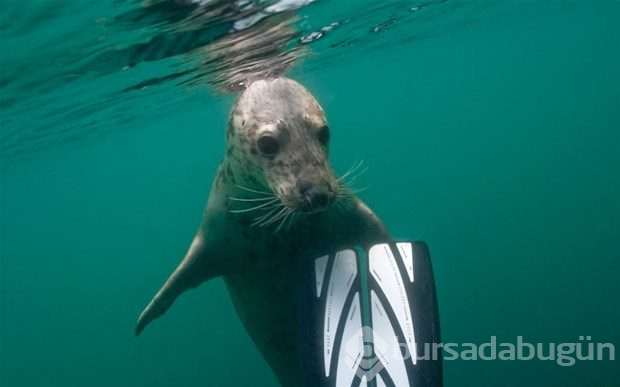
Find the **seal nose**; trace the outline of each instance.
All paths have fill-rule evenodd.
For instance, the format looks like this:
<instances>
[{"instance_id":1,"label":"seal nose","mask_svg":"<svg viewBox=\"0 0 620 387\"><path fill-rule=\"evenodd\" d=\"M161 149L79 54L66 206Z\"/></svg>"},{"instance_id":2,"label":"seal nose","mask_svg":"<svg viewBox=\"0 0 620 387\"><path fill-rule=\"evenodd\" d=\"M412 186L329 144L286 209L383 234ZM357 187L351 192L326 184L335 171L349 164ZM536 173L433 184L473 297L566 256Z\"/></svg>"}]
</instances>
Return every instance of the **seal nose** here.
<instances>
[{"instance_id":1,"label":"seal nose","mask_svg":"<svg viewBox=\"0 0 620 387\"><path fill-rule=\"evenodd\" d=\"M323 185L318 185L307 183L300 185L299 190L304 200L305 204L310 211L317 211L325 209L328 206L330 197L329 192L327 187Z\"/></svg>"}]
</instances>

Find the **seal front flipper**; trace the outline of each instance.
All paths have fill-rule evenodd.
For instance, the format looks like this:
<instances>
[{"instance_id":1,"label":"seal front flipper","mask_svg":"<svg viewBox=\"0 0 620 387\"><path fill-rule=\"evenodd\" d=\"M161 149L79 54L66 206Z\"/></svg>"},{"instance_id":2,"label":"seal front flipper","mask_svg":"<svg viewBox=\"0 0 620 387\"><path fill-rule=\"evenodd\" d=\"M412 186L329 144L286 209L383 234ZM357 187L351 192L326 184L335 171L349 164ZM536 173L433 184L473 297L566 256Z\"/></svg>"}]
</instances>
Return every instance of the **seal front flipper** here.
<instances>
[{"instance_id":1,"label":"seal front flipper","mask_svg":"<svg viewBox=\"0 0 620 387\"><path fill-rule=\"evenodd\" d=\"M199 232L194 239L184 258L169 278L141 314L137 322L134 335L138 336L147 325L152 321L165 313L170 307L179 295L188 289L196 287L206 280L214 277L218 275L215 268L211 263L209 257L214 252L209 249L205 235Z\"/></svg>"}]
</instances>

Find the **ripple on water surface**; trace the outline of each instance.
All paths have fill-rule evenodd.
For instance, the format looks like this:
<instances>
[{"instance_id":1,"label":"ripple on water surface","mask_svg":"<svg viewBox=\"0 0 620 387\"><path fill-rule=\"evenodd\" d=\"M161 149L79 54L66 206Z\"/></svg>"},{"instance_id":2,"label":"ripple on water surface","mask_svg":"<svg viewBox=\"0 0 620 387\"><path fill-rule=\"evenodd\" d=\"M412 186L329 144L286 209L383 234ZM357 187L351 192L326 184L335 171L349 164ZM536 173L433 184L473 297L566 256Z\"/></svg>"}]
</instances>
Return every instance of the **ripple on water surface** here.
<instances>
[{"instance_id":1,"label":"ripple on water surface","mask_svg":"<svg viewBox=\"0 0 620 387\"><path fill-rule=\"evenodd\" d=\"M57 146L83 144L111 132L147 127L149 121L180 107L189 93L208 88L222 92L237 91L252 79L286 73L300 59L307 58L305 70L317 71L336 62L378 53L383 49L395 47L454 30L477 19L483 9L491 7L493 3L453 3L442 1L348 1L344 2L303 0L257 1L238 0L132 1L97 1L85 8L80 0L57 2L3 2L0 6L0 31L2 35L0 85L1 127L0 140L2 160L6 162L30 157L38 152Z\"/></svg>"}]
</instances>

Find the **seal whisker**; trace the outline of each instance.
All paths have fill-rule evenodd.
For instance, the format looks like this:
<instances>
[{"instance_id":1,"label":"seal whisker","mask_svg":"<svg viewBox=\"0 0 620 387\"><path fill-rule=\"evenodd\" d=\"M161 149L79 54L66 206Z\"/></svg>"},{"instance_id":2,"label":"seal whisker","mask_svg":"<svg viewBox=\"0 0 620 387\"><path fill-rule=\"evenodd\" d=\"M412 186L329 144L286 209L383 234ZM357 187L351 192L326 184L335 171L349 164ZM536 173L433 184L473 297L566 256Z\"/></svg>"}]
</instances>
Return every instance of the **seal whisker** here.
<instances>
[{"instance_id":1,"label":"seal whisker","mask_svg":"<svg viewBox=\"0 0 620 387\"><path fill-rule=\"evenodd\" d=\"M277 198L273 198L275 199L272 199L268 202L261 204L257 206L246 209L236 210L230 210L231 213L241 213L253 211L264 207L274 203L276 200L277 202Z\"/></svg>"},{"instance_id":2,"label":"seal whisker","mask_svg":"<svg viewBox=\"0 0 620 387\"><path fill-rule=\"evenodd\" d=\"M274 223L281 219L287 213L288 209L287 207L283 205L281 210L273 217L268 220L269 221L264 222L261 224L260 225L264 227Z\"/></svg>"},{"instance_id":3,"label":"seal whisker","mask_svg":"<svg viewBox=\"0 0 620 387\"><path fill-rule=\"evenodd\" d=\"M342 181L352 174L362 166L364 162L363 158L361 161L356 164L355 164L340 177L336 180Z\"/></svg>"},{"instance_id":4,"label":"seal whisker","mask_svg":"<svg viewBox=\"0 0 620 387\"><path fill-rule=\"evenodd\" d=\"M255 221L252 225L252 226L256 226L257 225L263 227L264 223L270 220L272 216L276 216L277 212L280 211L283 206L281 203L276 203L275 205L274 203L274 208L269 211L265 214L255 219Z\"/></svg>"},{"instance_id":5,"label":"seal whisker","mask_svg":"<svg viewBox=\"0 0 620 387\"><path fill-rule=\"evenodd\" d=\"M254 222L249 226L256 226L258 225L270 216L276 212L279 208L279 207L274 205L274 208L270 210L265 214L254 219Z\"/></svg>"},{"instance_id":6,"label":"seal whisker","mask_svg":"<svg viewBox=\"0 0 620 387\"><path fill-rule=\"evenodd\" d=\"M339 206L339 209L343 212L345 211L352 206L353 202L352 196L343 196L342 200L338 202Z\"/></svg>"},{"instance_id":7,"label":"seal whisker","mask_svg":"<svg viewBox=\"0 0 620 387\"><path fill-rule=\"evenodd\" d=\"M368 171L368 167L366 167L362 170L361 170L353 175L350 175L346 181L344 182L348 185L350 185L356 181L358 177Z\"/></svg>"},{"instance_id":8,"label":"seal whisker","mask_svg":"<svg viewBox=\"0 0 620 387\"><path fill-rule=\"evenodd\" d=\"M282 211L279 212L271 221L266 224L267 225L273 224L285 217L288 214L289 210L287 207L283 207Z\"/></svg>"},{"instance_id":9,"label":"seal whisker","mask_svg":"<svg viewBox=\"0 0 620 387\"><path fill-rule=\"evenodd\" d=\"M338 199L335 203L338 209L343 212L350 208L353 204L354 198L354 193L351 188L346 185L342 183L338 187Z\"/></svg>"},{"instance_id":10,"label":"seal whisker","mask_svg":"<svg viewBox=\"0 0 620 387\"><path fill-rule=\"evenodd\" d=\"M359 189L354 189L352 190L352 194L356 194L360 192L362 192L368 190L373 186L370 185Z\"/></svg>"},{"instance_id":11,"label":"seal whisker","mask_svg":"<svg viewBox=\"0 0 620 387\"><path fill-rule=\"evenodd\" d=\"M274 233L276 233L280 231L282 227L286 222L288 217L292 214L293 211L291 209L287 208L287 210L281 221L278 226L275 230Z\"/></svg>"},{"instance_id":12,"label":"seal whisker","mask_svg":"<svg viewBox=\"0 0 620 387\"><path fill-rule=\"evenodd\" d=\"M269 192L261 191L257 190L242 186L238 184L234 184L239 188L250 192L267 195L273 195L273 193Z\"/></svg>"},{"instance_id":13,"label":"seal whisker","mask_svg":"<svg viewBox=\"0 0 620 387\"><path fill-rule=\"evenodd\" d=\"M338 180L341 180L345 178L356 170L363 164L363 160L361 160L361 161L355 164L346 171Z\"/></svg>"},{"instance_id":14,"label":"seal whisker","mask_svg":"<svg viewBox=\"0 0 620 387\"><path fill-rule=\"evenodd\" d=\"M298 215L298 213L296 212L292 212L288 225L286 226L287 230L290 229L291 226L293 222Z\"/></svg>"},{"instance_id":15,"label":"seal whisker","mask_svg":"<svg viewBox=\"0 0 620 387\"><path fill-rule=\"evenodd\" d=\"M229 199L234 201L249 202L254 202L265 201L276 198L274 197L276 196L270 196L272 197L260 198L243 198L229 197Z\"/></svg>"},{"instance_id":16,"label":"seal whisker","mask_svg":"<svg viewBox=\"0 0 620 387\"><path fill-rule=\"evenodd\" d=\"M337 188L338 198L342 197L342 199L347 199L351 197L353 195L349 186L343 182L340 182L340 183Z\"/></svg>"},{"instance_id":17,"label":"seal whisker","mask_svg":"<svg viewBox=\"0 0 620 387\"><path fill-rule=\"evenodd\" d=\"M276 209L272 210L266 214L258 217L256 218L254 218L254 222L251 224L249 225L252 227L259 226L263 227L259 224L262 222L273 213L273 212Z\"/></svg>"}]
</instances>

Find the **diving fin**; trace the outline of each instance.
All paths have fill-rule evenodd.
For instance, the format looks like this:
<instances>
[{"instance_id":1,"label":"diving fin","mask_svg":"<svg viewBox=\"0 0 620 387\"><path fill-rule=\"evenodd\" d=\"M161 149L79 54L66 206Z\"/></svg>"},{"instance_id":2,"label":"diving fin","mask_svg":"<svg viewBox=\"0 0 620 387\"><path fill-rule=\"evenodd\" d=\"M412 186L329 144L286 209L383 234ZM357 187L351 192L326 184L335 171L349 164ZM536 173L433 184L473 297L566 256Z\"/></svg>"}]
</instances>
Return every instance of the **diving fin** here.
<instances>
[{"instance_id":1,"label":"diving fin","mask_svg":"<svg viewBox=\"0 0 620 387\"><path fill-rule=\"evenodd\" d=\"M300 318L302 345L302 369L305 386L442 386L441 352L433 344L440 343L439 320L434 281L427 245L422 242L387 242L373 245L367 251L358 246L316 258L303 270L301 300L303 306Z\"/></svg>"}]
</instances>

